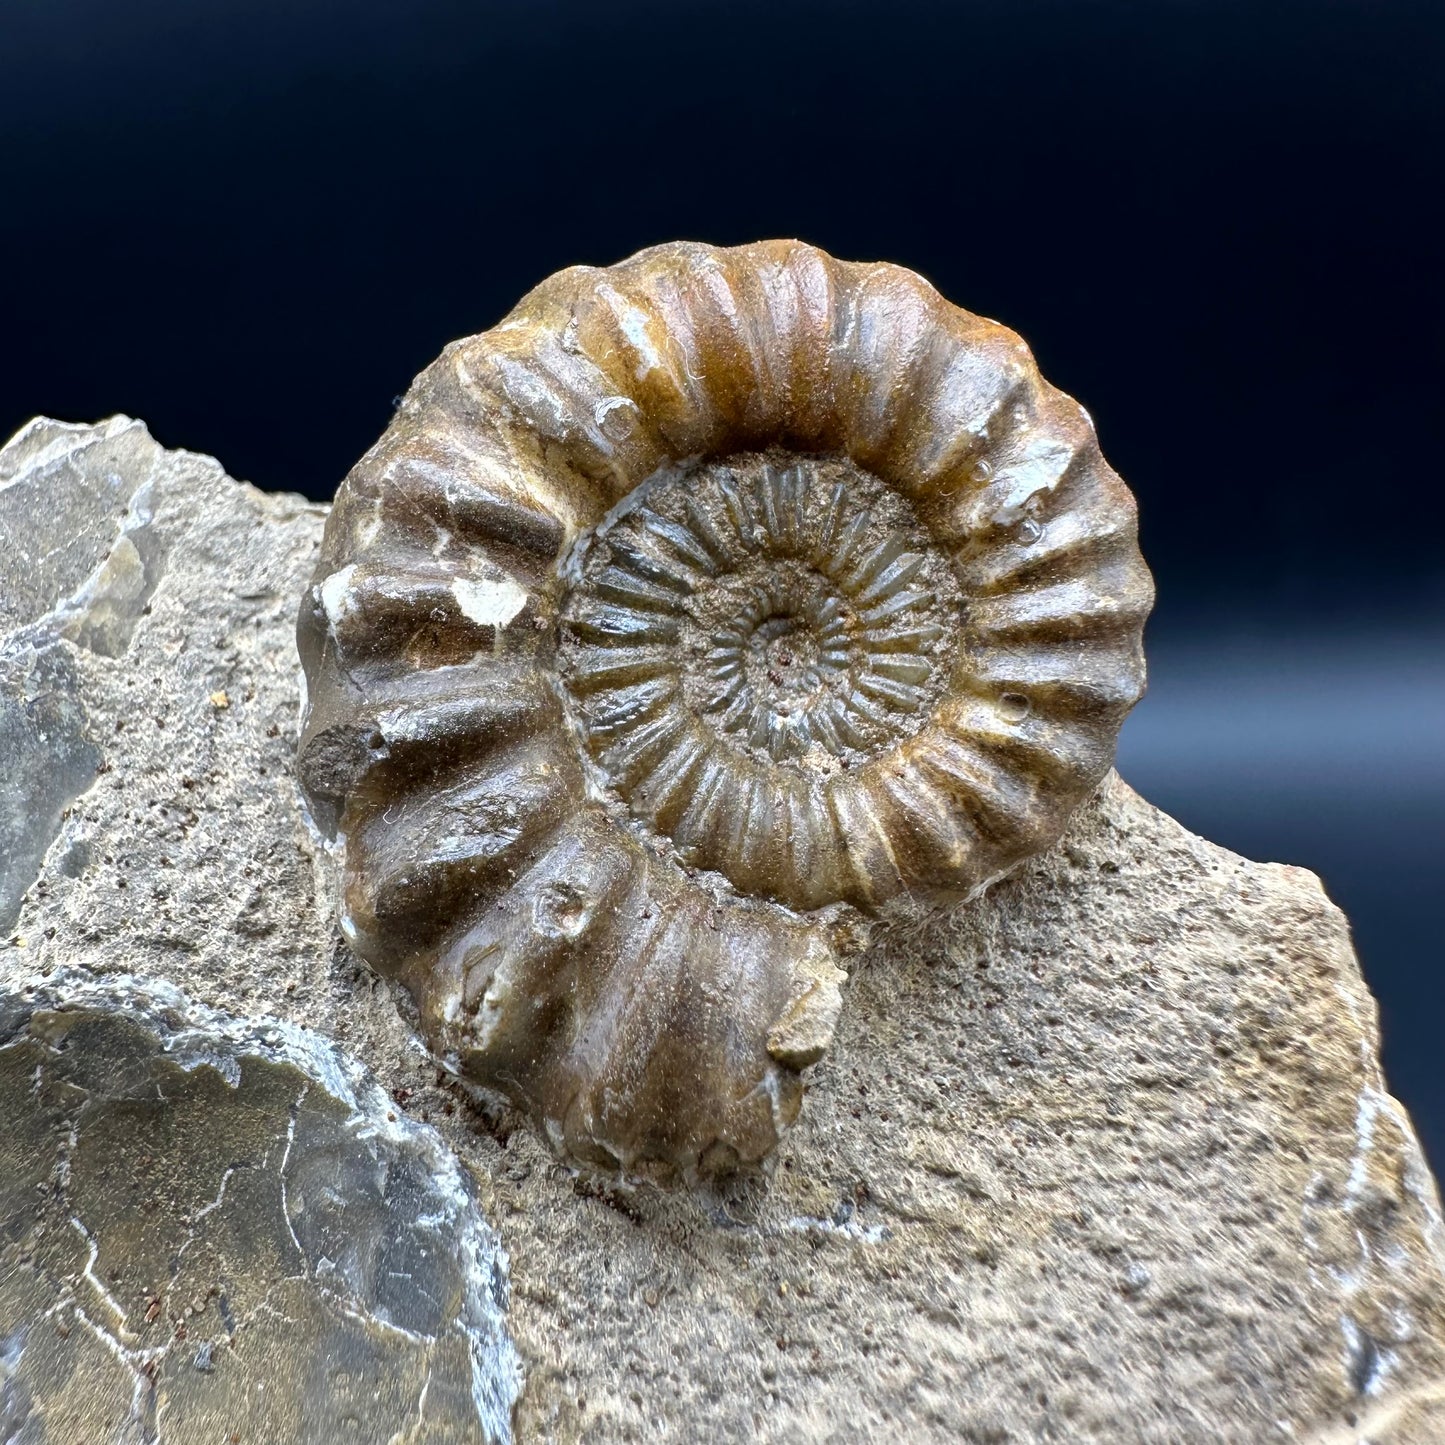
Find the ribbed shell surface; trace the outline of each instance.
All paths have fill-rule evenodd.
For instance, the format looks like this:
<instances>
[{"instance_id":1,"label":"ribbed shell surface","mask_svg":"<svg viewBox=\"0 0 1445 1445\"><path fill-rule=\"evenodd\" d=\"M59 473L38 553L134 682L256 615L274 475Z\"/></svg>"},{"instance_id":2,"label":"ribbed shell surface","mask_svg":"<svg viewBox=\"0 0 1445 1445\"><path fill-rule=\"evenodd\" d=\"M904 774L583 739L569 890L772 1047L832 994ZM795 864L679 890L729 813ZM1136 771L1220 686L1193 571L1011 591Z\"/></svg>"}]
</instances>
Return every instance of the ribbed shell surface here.
<instances>
[{"instance_id":1,"label":"ribbed shell surface","mask_svg":"<svg viewBox=\"0 0 1445 1445\"><path fill-rule=\"evenodd\" d=\"M835 939L896 896L957 903L1051 842L1110 765L1120 722L1143 690L1142 627L1152 601L1129 492L1103 459L1084 410L1044 382L1018 336L949 304L917 275L891 264L846 264L797 241L731 248L667 244L605 269L575 267L547 279L493 330L452 344L415 382L386 433L342 484L298 630L310 690L299 767L315 808L345 838L345 927L358 953L415 994L432 1045L451 1068L528 1112L568 1159L660 1180L721 1172L762 1159L801 1104L801 1072L826 1050L841 1001Z\"/></svg>"}]
</instances>

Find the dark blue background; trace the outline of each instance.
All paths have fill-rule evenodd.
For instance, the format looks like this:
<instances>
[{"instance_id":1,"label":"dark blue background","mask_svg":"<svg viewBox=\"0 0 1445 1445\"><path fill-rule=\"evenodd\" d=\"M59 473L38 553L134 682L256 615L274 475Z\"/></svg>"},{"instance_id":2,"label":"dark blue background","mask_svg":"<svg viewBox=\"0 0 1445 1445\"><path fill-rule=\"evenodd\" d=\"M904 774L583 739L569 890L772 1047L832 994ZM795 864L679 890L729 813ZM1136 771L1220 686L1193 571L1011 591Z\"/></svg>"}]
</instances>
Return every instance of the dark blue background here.
<instances>
[{"instance_id":1,"label":"dark blue background","mask_svg":"<svg viewBox=\"0 0 1445 1445\"><path fill-rule=\"evenodd\" d=\"M1139 789L1197 830L1248 855L1309 865L1352 915L1366 973L1381 1001L1389 1077L1445 1166L1441 886L1445 881L1445 565L1441 553L1445 6L1343 0L765 0L508 0L10 0L0 24L0 274L5 288L0 433L38 412L89 420L120 409L145 418L163 443L215 453L235 475L323 498L387 423L392 399L449 338L487 327L544 274L578 260L607 263L656 240L803 236L846 258L894 258L928 275L951 299L1021 330L1050 378L1090 407L1110 458L1136 490L1161 600L1150 634L1153 691L1124 730L1120 768Z\"/></svg>"}]
</instances>

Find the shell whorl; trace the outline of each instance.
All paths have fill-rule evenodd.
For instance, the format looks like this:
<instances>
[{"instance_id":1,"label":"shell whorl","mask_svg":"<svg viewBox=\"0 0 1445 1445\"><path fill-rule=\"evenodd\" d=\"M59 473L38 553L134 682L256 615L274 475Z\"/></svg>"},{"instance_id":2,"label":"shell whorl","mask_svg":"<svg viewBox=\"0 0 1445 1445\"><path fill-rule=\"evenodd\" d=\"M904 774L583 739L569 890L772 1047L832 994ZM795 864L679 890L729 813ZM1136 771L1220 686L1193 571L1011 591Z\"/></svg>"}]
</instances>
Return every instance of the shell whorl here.
<instances>
[{"instance_id":1,"label":"shell whorl","mask_svg":"<svg viewBox=\"0 0 1445 1445\"><path fill-rule=\"evenodd\" d=\"M312 803L346 836L344 925L360 954L413 989L434 1048L466 1077L528 1111L567 1158L659 1178L715 1173L761 1159L800 1107L800 1071L825 1052L841 1002L832 938L839 909L872 911L898 895L957 902L1050 843L1111 763L1118 727L1143 688L1141 633L1153 591L1137 549L1133 498L1103 460L1083 409L1044 383L1016 335L948 304L920 278L894 265L842 263L797 242L726 248L669 244L606 269L572 268L545 281L493 330L453 344L412 386L389 430L342 484L298 631L310 689L299 764Z\"/></svg>"}]
</instances>

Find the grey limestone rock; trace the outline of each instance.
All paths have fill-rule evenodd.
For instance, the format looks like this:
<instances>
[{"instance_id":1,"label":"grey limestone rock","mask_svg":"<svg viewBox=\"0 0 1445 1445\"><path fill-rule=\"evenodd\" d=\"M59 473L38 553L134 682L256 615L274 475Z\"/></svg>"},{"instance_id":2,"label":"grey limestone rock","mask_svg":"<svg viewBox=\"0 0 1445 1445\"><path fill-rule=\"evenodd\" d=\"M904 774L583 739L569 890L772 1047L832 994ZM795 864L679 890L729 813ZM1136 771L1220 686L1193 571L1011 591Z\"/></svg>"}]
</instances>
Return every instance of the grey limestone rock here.
<instances>
[{"instance_id":1,"label":"grey limestone rock","mask_svg":"<svg viewBox=\"0 0 1445 1445\"><path fill-rule=\"evenodd\" d=\"M227 1440L505 1441L520 1373L504 1327L506 1282L501 1256L458 1164L432 1130L399 1116L377 1083L318 1036L292 1025L231 1019L194 1006L169 985L56 977L0 996L0 1114L7 1122L0 1200L0 1436L13 1444Z\"/></svg>"},{"instance_id":2,"label":"grey limestone rock","mask_svg":"<svg viewBox=\"0 0 1445 1445\"><path fill-rule=\"evenodd\" d=\"M965 908L939 917L900 911L851 965L833 1053L811 1071L802 1115L767 1173L702 1192L658 1192L570 1172L517 1120L476 1104L420 1047L405 998L358 966L334 927L335 859L305 818L290 771L299 700L291 627L321 529L322 510L233 483L209 460L160 450L134 422L73 429L41 421L2 455L9 490L56 476L55 508L75 506L73 532L111 528L67 557L68 572L7 622L10 640L45 615L56 670L37 692L76 721L56 737L51 821L36 823L11 882L16 914L0 958L0 980L48 979L61 1000L79 977L144 976L183 990L198 1006L315 1029L373 1073L403 1115L434 1126L465 1170L511 1261L510 1329L526 1376L513 1416L517 1439L538 1441L867 1440L1199 1445L1425 1445L1445 1439L1445 1240L1437 1194L1407 1117L1380 1079L1374 1005L1359 975L1345 920L1306 871L1246 861L1193 836L1110 776L1054 848ZM125 529L93 501L118 473L148 481L156 569L110 608L105 651L75 621ZM129 1376L95 1384L128 1410ZM32 742L25 768L43 773L48 742ZM65 763L75 746L93 748L94 763Z\"/></svg>"}]
</instances>

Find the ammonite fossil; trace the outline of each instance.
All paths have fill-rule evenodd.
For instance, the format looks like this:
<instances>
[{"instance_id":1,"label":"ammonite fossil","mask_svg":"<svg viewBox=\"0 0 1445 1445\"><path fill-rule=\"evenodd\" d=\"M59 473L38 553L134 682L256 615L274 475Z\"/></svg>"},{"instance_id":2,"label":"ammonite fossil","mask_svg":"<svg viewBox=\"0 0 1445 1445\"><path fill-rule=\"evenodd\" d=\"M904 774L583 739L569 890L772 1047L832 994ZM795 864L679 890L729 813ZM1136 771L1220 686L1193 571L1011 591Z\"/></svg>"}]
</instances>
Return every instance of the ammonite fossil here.
<instances>
[{"instance_id":1,"label":"ammonite fossil","mask_svg":"<svg viewBox=\"0 0 1445 1445\"><path fill-rule=\"evenodd\" d=\"M841 1002L836 939L894 898L962 901L1053 840L1111 763L1118 726L1143 689L1141 629L1152 599L1128 491L1103 460L1083 409L1044 382L1015 334L946 303L922 278L891 264L845 264L796 241L739 246L662 245L607 269L573 268L547 279L492 331L453 344L416 380L387 432L342 484L298 631L310 689L299 767L318 817L345 836L345 929L359 954L412 990L434 1049L462 1077L526 1110L568 1160L655 1179L715 1174L760 1160L799 1110L802 1071L828 1048Z\"/></svg>"}]
</instances>

